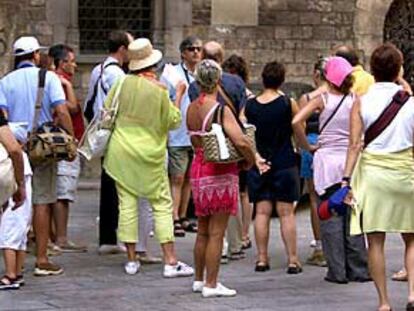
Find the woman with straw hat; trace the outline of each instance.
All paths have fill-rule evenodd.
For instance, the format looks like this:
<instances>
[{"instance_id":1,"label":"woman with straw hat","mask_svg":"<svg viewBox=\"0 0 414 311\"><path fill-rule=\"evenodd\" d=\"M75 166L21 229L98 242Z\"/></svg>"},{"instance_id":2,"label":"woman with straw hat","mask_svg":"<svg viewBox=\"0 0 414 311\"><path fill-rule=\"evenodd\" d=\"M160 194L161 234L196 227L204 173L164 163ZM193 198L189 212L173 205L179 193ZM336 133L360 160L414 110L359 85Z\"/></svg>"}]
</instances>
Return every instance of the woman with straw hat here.
<instances>
[{"instance_id":1,"label":"woman with straw hat","mask_svg":"<svg viewBox=\"0 0 414 311\"><path fill-rule=\"evenodd\" d=\"M157 81L155 71L157 64L162 60L162 53L158 50L154 50L149 39L141 38L130 43L128 47L130 74L115 84L108 95L105 105L109 106L116 91L120 87L119 100L119 108L115 125L105 157L104 167L107 172L115 181L119 199L119 214L118 237L120 241L125 243L127 249L128 261L125 266L125 271L129 274L136 274L139 269L139 264L136 260L135 248L138 238L138 217L137 204L139 198L146 198L151 203L155 224L155 233L161 245L164 257L164 277L190 276L194 273L191 267L177 260L175 256L172 212L172 203L165 166L166 148L168 131L179 126L181 121L179 106L185 89L185 83L178 83L176 90L176 104L170 102L168 92L164 86Z\"/></svg>"}]
</instances>

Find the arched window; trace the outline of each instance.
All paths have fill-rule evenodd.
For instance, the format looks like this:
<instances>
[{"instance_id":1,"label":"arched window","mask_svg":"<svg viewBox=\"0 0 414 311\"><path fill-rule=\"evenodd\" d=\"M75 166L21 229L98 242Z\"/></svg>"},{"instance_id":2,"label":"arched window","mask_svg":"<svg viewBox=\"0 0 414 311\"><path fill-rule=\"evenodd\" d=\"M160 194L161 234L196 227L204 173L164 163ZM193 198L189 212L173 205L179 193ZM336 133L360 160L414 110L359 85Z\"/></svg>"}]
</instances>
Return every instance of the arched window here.
<instances>
[{"instance_id":1,"label":"arched window","mask_svg":"<svg viewBox=\"0 0 414 311\"><path fill-rule=\"evenodd\" d=\"M113 30L119 29L128 31L132 33L134 37L146 37L150 38L152 31L153 0L78 0L78 19L80 50L81 54L101 54L107 52L106 44L109 32Z\"/></svg>"},{"instance_id":2,"label":"arched window","mask_svg":"<svg viewBox=\"0 0 414 311\"><path fill-rule=\"evenodd\" d=\"M414 87L414 2L410 0L394 0L391 5L387 14L384 25L384 42L391 42L397 46L401 50L404 55L404 72L405 70L404 78L410 83L411 87Z\"/></svg>"}]
</instances>

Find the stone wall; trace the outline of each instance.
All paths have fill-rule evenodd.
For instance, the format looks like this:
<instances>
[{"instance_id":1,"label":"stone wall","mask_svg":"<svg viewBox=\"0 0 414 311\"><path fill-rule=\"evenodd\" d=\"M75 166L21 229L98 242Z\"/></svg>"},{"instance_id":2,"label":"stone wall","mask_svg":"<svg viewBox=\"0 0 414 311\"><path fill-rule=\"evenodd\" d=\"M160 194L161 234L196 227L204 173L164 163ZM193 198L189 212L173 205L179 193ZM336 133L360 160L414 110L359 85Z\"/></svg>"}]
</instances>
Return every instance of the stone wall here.
<instances>
[{"instance_id":1,"label":"stone wall","mask_svg":"<svg viewBox=\"0 0 414 311\"><path fill-rule=\"evenodd\" d=\"M344 0L258 0L258 25L247 26L211 24L211 13L214 8L214 3L210 0L193 0L193 26L186 29L187 34L194 33L200 35L204 40L215 39L224 45L227 57L233 53L239 54L247 59L251 66L252 81L257 81L264 64L273 60L277 60L286 64L287 70L287 81L311 83L311 76L313 69L313 65L319 55L327 55L331 47L338 44L348 44L353 45L355 41L355 35L353 27L356 9L356 1ZM242 16L240 21L244 22Z\"/></svg>"}]
</instances>

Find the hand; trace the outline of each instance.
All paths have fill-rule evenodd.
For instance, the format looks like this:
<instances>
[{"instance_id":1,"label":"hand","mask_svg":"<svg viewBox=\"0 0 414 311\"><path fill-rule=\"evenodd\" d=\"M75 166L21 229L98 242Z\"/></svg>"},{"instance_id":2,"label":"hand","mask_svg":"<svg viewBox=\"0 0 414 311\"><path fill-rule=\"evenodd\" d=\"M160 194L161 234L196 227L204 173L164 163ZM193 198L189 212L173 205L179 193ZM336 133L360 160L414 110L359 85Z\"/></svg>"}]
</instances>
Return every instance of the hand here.
<instances>
[{"instance_id":1,"label":"hand","mask_svg":"<svg viewBox=\"0 0 414 311\"><path fill-rule=\"evenodd\" d=\"M15 204L12 209L13 210L17 209L19 207L23 204L26 199L26 191L24 182L22 182L18 187L17 191L15 192L13 196L13 200Z\"/></svg>"},{"instance_id":2,"label":"hand","mask_svg":"<svg viewBox=\"0 0 414 311\"><path fill-rule=\"evenodd\" d=\"M262 158L259 154L256 154L256 166L259 171L260 175L261 175L267 172L271 167L271 163Z\"/></svg>"},{"instance_id":3,"label":"hand","mask_svg":"<svg viewBox=\"0 0 414 311\"><path fill-rule=\"evenodd\" d=\"M59 78L62 84L63 85L67 87L71 87L72 86L71 82L62 76L59 76Z\"/></svg>"},{"instance_id":4,"label":"hand","mask_svg":"<svg viewBox=\"0 0 414 311\"><path fill-rule=\"evenodd\" d=\"M239 168L242 170L246 170L244 171L250 170L253 165L245 160L241 160L243 161L239 162Z\"/></svg>"},{"instance_id":5,"label":"hand","mask_svg":"<svg viewBox=\"0 0 414 311\"><path fill-rule=\"evenodd\" d=\"M185 82L183 81L181 81L177 84L176 89L176 96L178 97L179 95L183 95L185 93L187 86Z\"/></svg>"},{"instance_id":6,"label":"hand","mask_svg":"<svg viewBox=\"0 0 414 311\"><path fill-rule=\"evenodd\" d=\"M344 203L348 205L353 206L354 202L354 197L352 191L353 190L350 190L344 200Z\"/></svg>"},{"instance_id":7,"label":"hand","mask_svg":"<svg viewBox=\"0 0 414 311\"><path fill-rule=\"evenodd\" d=\"M319 149L319 145L310 145L309 149L308 151L313 154L314 153Z\"/></svg>"}]
</instances>

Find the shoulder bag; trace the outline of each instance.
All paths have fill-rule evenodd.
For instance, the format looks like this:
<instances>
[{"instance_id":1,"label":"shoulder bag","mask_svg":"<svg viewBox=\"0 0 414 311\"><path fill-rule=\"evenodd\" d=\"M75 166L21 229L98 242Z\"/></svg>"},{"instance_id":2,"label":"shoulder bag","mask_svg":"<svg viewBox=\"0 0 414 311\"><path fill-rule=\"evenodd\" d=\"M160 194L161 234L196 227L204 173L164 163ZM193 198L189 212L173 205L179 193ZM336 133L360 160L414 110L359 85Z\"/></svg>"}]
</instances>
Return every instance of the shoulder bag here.
<instances>
[{"instance_id":1,"label":"shoulder bag","mask_svg":"<svg viewBox=\"0 0 414 311\"><path fill-rule=\"evenodd\" d=\"M392 100L390 104L385 108L376 121L371 124L366 131L364 137L364 149L373 141L389 126L405 103L407 102L411 95L408 92L401 90L394 95Z\"/></svg>"},{"instance_id":2,"label":"shoulder bag","mask_svg":"<svg viewBox=\"0 0 414 311\"><path fill-rule=\"evenodd\" d=\"M242 124L237 115L233 104L226 94L219 87L219 91L227 103L224 105L218 105L214 113L212 123L211 130L201 136L202 144L204 152L204 160L208 162L223 163L232 163L241 161L243 158L242 154L238 151L234 144L226 134L223 127L224 111L225 106L228 106L234 115L236 120L244 134L246 135L254 150L256 150L255 137L255 126L250 124Z\"/></svg>"},{"instance_id":3,"label":"shoulder bag","mask_svg":"<svg viewBox=\"0 0 414 311\"><path fill-rule=\"evenodd\" d=\"M119 106L119 95L125 79L125 76L121 77L110 106L107 108L104 106L99 113L97 113L88 126L79 144L78 152L89 161L94 158L100 157L104 156L111 135L114 127Z\"/></svg>"},{"instance_id":4,"label":"shoulder bag","mask_svg":"<svg viewBox=\"0 0 414 311\"><path fill-rule=\"evenodd\" d=\"M48 122L43 124L38 128L30 133L27 146L29 159L33 163L41 163L47 161L57 161L61 160L72 161L76 158L76 140L62 128L53 124L53 122ZM43 69L39 69L39 80L38 91L36 100L34 117L33 122L33 128L36 128L42 105L47 70Z\"/></svg>"},{"instance_id":5,"label":"shoulder bag","mask_svg":"<svg viewBox=\"0 0 414 311\"><path fill-rule=\"evenodd\" d=\"M2 204L6 202L13 194L17 188L15 177L13 164L11 159L7 151L4 146L0 142L0 209Z\"/></svg>"}]
</instances>

